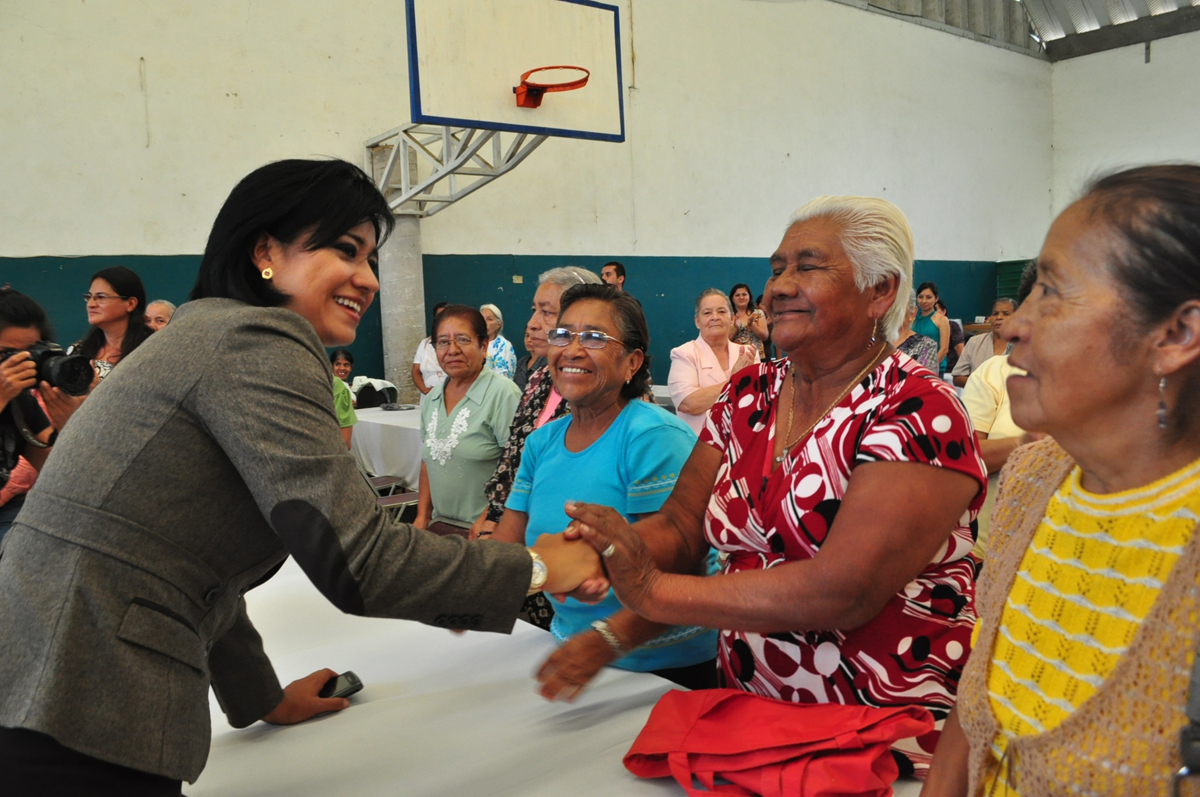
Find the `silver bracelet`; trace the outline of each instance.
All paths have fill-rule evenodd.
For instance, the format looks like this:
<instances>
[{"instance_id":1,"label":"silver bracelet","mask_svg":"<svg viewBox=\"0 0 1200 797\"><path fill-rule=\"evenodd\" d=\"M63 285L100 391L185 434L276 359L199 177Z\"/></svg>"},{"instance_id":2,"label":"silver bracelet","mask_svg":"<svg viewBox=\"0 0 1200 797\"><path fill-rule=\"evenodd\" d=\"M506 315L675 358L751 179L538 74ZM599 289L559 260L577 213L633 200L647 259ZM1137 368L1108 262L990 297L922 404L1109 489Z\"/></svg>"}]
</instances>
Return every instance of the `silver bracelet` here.
<instances>
[{"instance_id":1,"label":"silver bracelet","mask_svg":"<svg viewBox=\"0 0 1200 797\"><path fill-rule=\"evenodd\" d=\"M620 657L626 654L627 651L619 638L613 631L611 627L606 620L601 619L592 622L591 626L605 641L616 656Z\"/></svg>"}]
</instances>

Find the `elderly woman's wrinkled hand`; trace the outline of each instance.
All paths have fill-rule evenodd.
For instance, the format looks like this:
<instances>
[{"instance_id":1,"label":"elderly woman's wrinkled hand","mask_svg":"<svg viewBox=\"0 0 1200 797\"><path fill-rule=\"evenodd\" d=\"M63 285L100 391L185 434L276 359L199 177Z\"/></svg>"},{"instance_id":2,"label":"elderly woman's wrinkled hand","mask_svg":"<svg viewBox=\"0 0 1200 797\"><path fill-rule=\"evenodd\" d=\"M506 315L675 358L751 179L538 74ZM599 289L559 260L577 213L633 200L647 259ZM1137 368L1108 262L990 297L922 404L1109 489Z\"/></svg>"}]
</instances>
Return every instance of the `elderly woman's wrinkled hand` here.
<instances>
[{"instance_id":1,"label":"elderly woman's wrinkled hand","mask_svg":"<svg viewBox=\"0 0 1200 797\"><path fill-rule=\"evenodd\" d=\"M611 508L595 504L567 503L565 512L575 520L568 535L584 539L601 555L608 579L622 604L633 612L638 612L661 574L649 554L642 539L621 514Z\"/></svg>"},{"instance_id":2,"label":"elderly woman's wrinkled hand","mask_svg":"<svg viewBox=\"0 0 1200 797\"><path fill-rule=\"evenodd\" d=\"M588 631L571 638L549 657L535 676L541 687L539 692L545 699L572 702L580 691L594 678L601 668L613 661L616 657L612 649L602 636L594 631Z\"/></svg>"},{"instance_id":3,"label":"elderly woman's wrinkled hand","mask_svg":"<svg viewBox=\"0 0 1200 797\"><path fill-rule=\"evenodd\" d=\"M591 580L604 579L604 572L599 557L590 544L580 540L568 540L562 534L539 536L532 549L541 556L547 567L547 580L543 588L544 592L559 594L573 592L582 584Z\"/></svg>"}]
</instances>

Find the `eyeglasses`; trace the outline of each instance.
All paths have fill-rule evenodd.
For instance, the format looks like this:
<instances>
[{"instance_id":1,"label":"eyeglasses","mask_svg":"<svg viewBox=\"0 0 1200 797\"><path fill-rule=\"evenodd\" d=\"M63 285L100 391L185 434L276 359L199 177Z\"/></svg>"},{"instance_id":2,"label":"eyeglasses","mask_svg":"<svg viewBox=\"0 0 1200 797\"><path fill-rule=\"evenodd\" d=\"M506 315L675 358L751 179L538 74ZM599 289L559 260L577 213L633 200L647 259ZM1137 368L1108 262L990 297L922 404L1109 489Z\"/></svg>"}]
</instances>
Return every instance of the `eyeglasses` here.
<instances>
[{"instance_id":1,"label":"eyeglasses","mask_svg":"<svg viewBox=\"0 0 1200 797\"><path fill-rule=\"evenodd\" d=\"M116 299L125 300L129 298L128 296L113 295L102 293L88 293L86 292L82 294L86 304L89 303L93 300L100 302L110 299Z\"/></svg>"},{"instance_id":2,"label":"eyeglasses","mask_svg":"<svg viewBox=\"0 0 1200 797\"><path fill-rule=\"evenodd\" d=\"M558 347L568 347L573 337L578 337L581 346L588 349L598 350L605 348L608 342L614 342L625 346L623 341L596 330L585 330L578 332L573 332L565 328L560 327L547 331L547 342L551 345Z\"/></svg>"},{"instance_id":3,"label":"eyeglasses","mask_svg":"<svg viewBox=\"0 0 1200 797\"><path fill-rule=\"evenodd\" d=\"M476 339L463 335L452 338L439 338L434 343L436 350L443 351L449 348L451 342L455 343L460 349L469 347L473 344L477 343Z\"/></svg>"}]
</instances>

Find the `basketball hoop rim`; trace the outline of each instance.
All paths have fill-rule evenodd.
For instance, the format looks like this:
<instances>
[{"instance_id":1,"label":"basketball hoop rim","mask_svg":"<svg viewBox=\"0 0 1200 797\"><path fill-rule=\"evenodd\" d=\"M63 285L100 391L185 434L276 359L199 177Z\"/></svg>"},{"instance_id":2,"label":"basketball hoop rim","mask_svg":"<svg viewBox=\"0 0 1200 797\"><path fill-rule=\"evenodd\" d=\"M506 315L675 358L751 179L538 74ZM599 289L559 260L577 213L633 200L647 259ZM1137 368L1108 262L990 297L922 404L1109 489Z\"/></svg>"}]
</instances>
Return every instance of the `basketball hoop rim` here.
<instances>
[{"instance_id":1,"label":"basketball hoop rim","mask_svg":"<svg viewBox=\"0 0 1200 797\"><path fill-rule=\"evenodd\" d=\"M529 88L533 88L548 92L555 92L568 91L583 88L587 83L590 77L590 70L582 67L570 65L553 65L532 69L522 74L521 79L521 85ZM551 70L555 69L566 69L575 70L583 73L583 77L569 81L554 83L541 83L529 80L530 76L538 72Z\"/></svg>"}]
</instances>

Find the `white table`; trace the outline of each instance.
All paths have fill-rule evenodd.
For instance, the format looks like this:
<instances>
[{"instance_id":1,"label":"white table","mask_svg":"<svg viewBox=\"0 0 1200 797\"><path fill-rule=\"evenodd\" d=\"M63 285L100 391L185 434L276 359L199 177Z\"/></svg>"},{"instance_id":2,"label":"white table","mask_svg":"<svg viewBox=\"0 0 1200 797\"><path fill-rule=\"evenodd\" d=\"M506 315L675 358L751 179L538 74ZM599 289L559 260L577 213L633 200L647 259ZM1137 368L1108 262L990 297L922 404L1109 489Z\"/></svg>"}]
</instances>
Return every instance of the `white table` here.
<instances>
[{"instance_id":1,"label":"white table","mask_svg":"<svg viewBox=\"0 0 1200 797\"><path fill-rule=\"evenodd\" d=\"M673 686L653 675L605 670L574 704L550 703L536 695L532 673L555 647L551 635L518 621L513 635L471 633L460 636L411 622L354 617L341 614L315 590L292 560L268 583L246 595L250 612L283 683L322 667L355 671L366 684L347 710L286 728L258 723L243 730L230 729L214 699L210 702L214 724L212 753L199 781L183 790L190 797L249 797L253 795L326 796L406 795L423 796L496 795L561 797L565 795L650 795L678 797L684 793L671 779L639 780L622 767L622 760L658 698ZM897 783L897 795L916 797L919 783Z\"/></svg>"},{"instance_id":2,"label":"white table","mask_svg":"<svg viewBox=\"0 0 1200 797\"><path fill-rule=\"evenodd\" d=\"M372 475L397 477L403 479L408 488L415 491L419 483L421 452L420 409L385 411L378 408L355 410L359 421L353 428L351 451L365 470Z\"/></svg>"},{"instance_id":3,"label":"white table","mask_svg":"<svg viewBox=\"0 0 1200 797\"><path fill-rule=\"evenodd\" d=\"M291 727L273 727L260 723L243 730L231 730L213 698L211 705L214 727L212 754L199 781L183 790L189 797L269 795L547 795L679 795L682 791L669 780L643 782L626 771L620 762L659 697L673 686L654 676L607 670L574 704L550 703L537 696L531 674L555 648L552 636L520 621L512 635L472 633L461 636L411 622L353 617L341 614L315 590L292 560L269 583L247 595L250 613L284 684L321 667L355 671L366 685L347 710Z\"/></svg>"}]
</instances>

